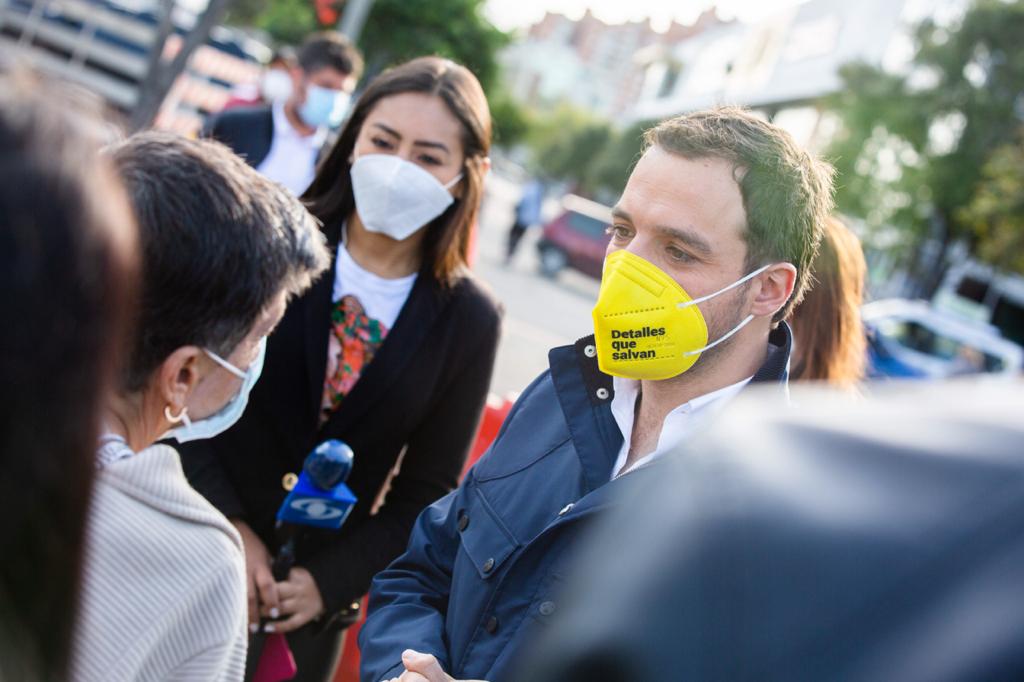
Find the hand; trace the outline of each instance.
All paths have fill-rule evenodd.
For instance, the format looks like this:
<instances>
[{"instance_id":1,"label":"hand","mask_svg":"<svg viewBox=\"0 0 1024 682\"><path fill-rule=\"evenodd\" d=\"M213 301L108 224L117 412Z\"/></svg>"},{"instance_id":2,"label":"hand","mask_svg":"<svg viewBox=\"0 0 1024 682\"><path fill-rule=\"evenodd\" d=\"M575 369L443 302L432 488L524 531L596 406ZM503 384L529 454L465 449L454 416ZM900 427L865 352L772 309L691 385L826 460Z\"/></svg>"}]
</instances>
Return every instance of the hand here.
<instances>
[{"instance_id":1,"label":"hand","mask_svg":"<svg viewBox=\"0 0 1024 682\"><path fill-rule=\"evenodd\" d=\"M275 618L279 607L277 589L271 570L272 559L264 544L247 523L238 518L230 520L241 536L245 555L246 577L250 631L254 631L258 624L261 606L268 614L273 613Z\"/></svg>"},{"instance_id":2,"label":"hand","mask_svg":"<svg viewBox=\"0 0 1024 682\"><path fill-rule=\"evenodd\" d=\"M276 584L280 614L288 617L281 621L267 624L265 631L286 633L301 627L322 614L324 607L321 595L315 581L309 571L301 567L293 567L290 571L288 580ZM261 611L267 616L271 615L269 609L265 608Z\"/></svg>"},{"instance_id":3,"label":"hand","mask_svg":"<svg viewBox=\"0 0 1024 682\"><path fill-rule=\"evenodd\" d=\"M393 678L387 682L485 682L478 680L455 680L444 671L437 660L433 655L419 652L409 649L402 653L402 662L406 669L400 677Z\"/></svg>"}]
</instances>

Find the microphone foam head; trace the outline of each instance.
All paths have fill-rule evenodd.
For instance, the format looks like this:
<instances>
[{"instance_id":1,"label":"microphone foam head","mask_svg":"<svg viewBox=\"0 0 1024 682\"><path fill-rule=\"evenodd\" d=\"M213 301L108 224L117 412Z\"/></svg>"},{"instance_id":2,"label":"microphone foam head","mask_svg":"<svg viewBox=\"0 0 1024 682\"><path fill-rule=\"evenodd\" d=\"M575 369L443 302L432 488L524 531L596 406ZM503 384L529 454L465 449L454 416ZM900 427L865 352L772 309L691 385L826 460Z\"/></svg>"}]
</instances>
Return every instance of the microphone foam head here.
<instances>
[{"instance_id":1,"label":"microphone foam head","mask_svg":"<svg viewBox=\"0 0 1024 682\"><path fill-rule=\"evenodd\" d=\"M346 480L351 470L354 454L351 448L340 440L332 439L319 444L307 457L304 465L304 469L312 483L319 489L328 490Z\"/></svg>"}]
</instances>

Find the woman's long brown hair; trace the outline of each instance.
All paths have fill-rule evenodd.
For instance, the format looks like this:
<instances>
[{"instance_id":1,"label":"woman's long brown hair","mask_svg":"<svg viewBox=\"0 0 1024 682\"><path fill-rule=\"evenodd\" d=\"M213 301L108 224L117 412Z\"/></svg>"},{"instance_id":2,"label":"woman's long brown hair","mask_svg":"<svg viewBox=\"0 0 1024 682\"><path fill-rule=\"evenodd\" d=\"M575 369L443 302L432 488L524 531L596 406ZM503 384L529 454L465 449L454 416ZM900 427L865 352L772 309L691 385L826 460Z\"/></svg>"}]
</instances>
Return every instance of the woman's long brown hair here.
<instances>
[{"instance_id":1,"label":"woman's long brown hair","mask_svg":"<svg viewBox=\"0 0 1024 682\"><path fill-rule=\"evenodd\" d=\"M829 218L818 253L812 268L814 284L790 317L795 337L795 361L792 373L793 380L817 380L848 389L863 378L866 360L866 342L860 312L867 269L859 239L839 219Z\"/></svg>"},{"instance_id":2,"label":"woman's long brown hair","mask_svg":"<svg viewBox=\"0 0 1024 682\"><path fill-rule=\"evenodd\" d=\"M425 93L439 97L461 124L465 164L461 195L444 213L429 224L423 244L423 262L430 265L437 281L450 285L467 264L471 230L476 221L483 192L486 159L490 148L492 124L487 100L477 79L468 69L449 60L436 57L421 57L387 70L372 81L357 102L333 148L319 166L314 180L303 196L306 206L328 229L349 217L355 207L350 175L350 163L356 140L369 113L382 98L410 92Z\"/></svg>"}]
</instances>

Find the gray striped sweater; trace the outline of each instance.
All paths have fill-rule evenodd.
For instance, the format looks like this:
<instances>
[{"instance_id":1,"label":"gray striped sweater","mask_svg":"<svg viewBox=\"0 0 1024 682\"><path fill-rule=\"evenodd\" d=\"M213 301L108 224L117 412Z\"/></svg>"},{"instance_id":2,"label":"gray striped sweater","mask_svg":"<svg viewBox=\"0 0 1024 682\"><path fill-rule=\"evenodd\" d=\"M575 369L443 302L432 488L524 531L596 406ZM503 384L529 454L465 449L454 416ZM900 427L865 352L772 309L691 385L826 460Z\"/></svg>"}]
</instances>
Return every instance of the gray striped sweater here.
<instances>
[{"instance_id":1,"label":"gray striped sweater","mask_svg":"<svg viewBox=\"0 0 1024 682\"><path fill-rule=\"evenodd\" d=\"M244 558L240 537L230 523L186 482L176 450L164 445L156 445L103 466L98 473L90 514L80 616L77 630L72 679L84 682L130 680L242 680L247 642Z\"/></svg>"}]
</instances>

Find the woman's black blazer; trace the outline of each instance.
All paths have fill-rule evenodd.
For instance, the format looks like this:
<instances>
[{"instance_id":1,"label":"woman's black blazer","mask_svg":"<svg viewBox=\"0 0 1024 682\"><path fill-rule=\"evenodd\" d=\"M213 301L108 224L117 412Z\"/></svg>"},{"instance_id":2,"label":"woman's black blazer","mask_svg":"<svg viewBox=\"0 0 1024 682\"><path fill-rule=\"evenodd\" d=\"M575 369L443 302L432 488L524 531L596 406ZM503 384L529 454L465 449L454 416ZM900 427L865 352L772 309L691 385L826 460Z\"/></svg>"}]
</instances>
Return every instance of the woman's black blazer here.
<instances>
[{"instance_id":1,"label":"woman's black blazer","mask_svg":"<svg viewBox=\"0 0 1024 682\"><path fill-rule=\"evenodd\" d=\"M349 394L322 428L317 425L325 374L334 272L333 266L302 296L291 302L278 328L269 339L262 375L239 422L217 438L180 445L183 465L191 483L226 516L243 518L274 552L278 545L274 532L275 516L285 495L281 480L288 472L300 473L305 456L320 442L337 437L352 446L356 458L347 484L359 499L340 532L306 531L299 541L297 563L307 568L316 580L328 614L340 613L367 591L372 577L405 550L411 527L422 509L455 487L484 407L500 333L501 306L470 273L448 287L442 287L427 268L421 271L393 327ZM400 468L382 507L372 517L369 513L383 485L404 451Z\"/></svg>"}]
</instances>

